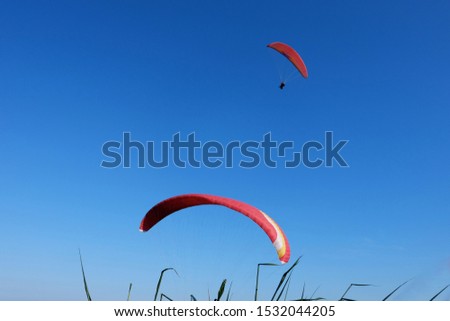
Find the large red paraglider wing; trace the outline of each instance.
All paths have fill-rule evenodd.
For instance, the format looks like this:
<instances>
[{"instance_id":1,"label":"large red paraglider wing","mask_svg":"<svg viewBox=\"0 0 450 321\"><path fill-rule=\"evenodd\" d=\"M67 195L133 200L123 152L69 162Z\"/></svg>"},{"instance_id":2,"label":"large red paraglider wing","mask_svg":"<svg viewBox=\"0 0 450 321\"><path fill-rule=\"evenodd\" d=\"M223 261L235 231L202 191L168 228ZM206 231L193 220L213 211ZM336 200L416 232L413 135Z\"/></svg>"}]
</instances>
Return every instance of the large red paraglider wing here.
<instances>
[{"instance_id":1,"label":"large red paraglider wing","mask_svg":"<svg viewBox=\"0 0 450 321\"><path fill-rule=\"evenodd\" d=\"M279 42L274 42L272 43L267 45L267 47L271 48L282 54L284 56L291 62L302 75L304 78L308 78L308 72L305 64L303 60L300 56L293 48L286 44Z\"/></svg>"},{"instance_id":2,"label":"large red paraglider wing","mask_svg":"<svg viewBox=\"0 0 450 321\"><path fill-rule=\"evenodd\" d=\"M283 263L288 263L290 256L290 247L288 241L280 227L266 214L255 207L240 201L228 198L205 194L186 194L169 198L157 204L149 210L141 222L140 229L143 232L148 231L160 221L169 215L177 211L190 207L202 205L219 205L224 206L241 213L251 219L261 227L268 236L277 251L279 259Z\"/></svg>"}]
</instances>

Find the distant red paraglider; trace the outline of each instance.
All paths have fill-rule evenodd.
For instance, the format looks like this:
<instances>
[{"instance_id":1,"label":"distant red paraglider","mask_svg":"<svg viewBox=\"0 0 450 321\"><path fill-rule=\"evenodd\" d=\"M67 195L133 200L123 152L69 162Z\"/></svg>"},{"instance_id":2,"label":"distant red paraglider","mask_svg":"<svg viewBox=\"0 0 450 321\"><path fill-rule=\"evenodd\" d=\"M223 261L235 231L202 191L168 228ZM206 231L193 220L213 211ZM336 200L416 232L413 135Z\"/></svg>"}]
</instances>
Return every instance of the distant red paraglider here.
<instances>
[{"instance_id":1,"label":"distant red paraglider","mask_svg":"<svg viewBox=\"0 0 450 321\"><path fill-rule=\"evenodd\" d=\"M260 226L268 236L276 250L280 261L283 263L288 263L290 256L290 247L287 239L278 224L266 214L255 207L243 202L229 198L205 194L185 194L166 199L152 207L147 213L141 222L140 227L140 231L144 232L150 229L166 217L175 212L190 207L204 205L219 205L227 207L248 217Z\"/></svg>"},{"instance_id":2,"label":"distant red paraglider","mask_svg":"<svg viewBox=\"0 0 450 321\"><path fill-rule=\"evenodd\" d=\"M268 43L267 47L271 48L278 52L287 58L294 66L300 73L304 78L308 78L308 71L306 66L303 60L299 54L290 46L286 44L279 42L274 42L269 44ZM280 85L280 89L283 89L285 85L285 81L282 81Z\"/></svg>"}]
</instances>

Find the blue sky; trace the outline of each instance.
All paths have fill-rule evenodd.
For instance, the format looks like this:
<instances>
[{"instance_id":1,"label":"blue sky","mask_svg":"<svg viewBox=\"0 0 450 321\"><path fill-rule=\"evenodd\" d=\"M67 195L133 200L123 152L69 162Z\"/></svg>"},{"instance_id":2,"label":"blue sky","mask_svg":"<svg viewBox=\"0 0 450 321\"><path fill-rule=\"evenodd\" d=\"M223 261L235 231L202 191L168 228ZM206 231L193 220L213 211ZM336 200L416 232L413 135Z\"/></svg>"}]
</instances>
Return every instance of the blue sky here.
<instances>
[{"instance_id":1,"label":"blue sky","mask_svg":"<svg viewBox=\"0 0 450 321\"><path fill-rule=\"evenodd\" d=\"M190 293L203 300L216 292L223 278L233 281L232 298L242 300L253 298L256 263L277 261L276 254L266 236L249 220L223 208L203 207L176 213L146 234L138 233L139 222L151 206L170 196L185 193L206 193L232 197L253 204L273 217L284 230L290 242L293 258L303 255L302 262L294 274L289 297L298 297L305 282L307 292L337 300L350 283L372 283L374 287L354 290L349 295L357 299L380 299L403 281L414 279L395 299L428 299L450 282L450 225L449 108L450 4L446 1L380 1L245 1L152 1L43 1L1 2L0 7L0 145L0 300L85 300L77 250L81 249L92 297L98 300L125 300L129 282L133 283L132 300L151 300L160 270L174 266L180 275L168 274L161 291L174 299L189 299ZM341 153L351 166L326 168L216 168L101 168L101 146L108 140L120 140L123 132L130 132L134 140L162 142L178 132L184 137L193 132L200 141L260 140L268 131L276 141L291 140L298 146L309 140L323 141L325 131L333 131L336 139L350 140ZM273 41L287 42L300 52L309 70L310 78L292 80L283 91L278 89L279 79L273 53L264 46ZM262 272L261 297L268 300L285 268L267 268Z\"/></svg>"}]
</instances>

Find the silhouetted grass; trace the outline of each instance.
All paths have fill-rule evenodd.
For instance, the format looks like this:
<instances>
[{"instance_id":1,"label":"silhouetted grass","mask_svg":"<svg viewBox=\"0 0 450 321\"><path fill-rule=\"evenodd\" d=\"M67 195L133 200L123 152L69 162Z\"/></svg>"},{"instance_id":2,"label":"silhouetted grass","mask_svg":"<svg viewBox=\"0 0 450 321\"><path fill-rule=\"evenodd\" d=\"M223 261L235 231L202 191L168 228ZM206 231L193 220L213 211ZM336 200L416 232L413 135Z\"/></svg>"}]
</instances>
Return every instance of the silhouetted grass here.
<instances>
[{"instance_id":1,"label":"silhouetted grass","mask_svg":"<svg viewBox=\"0 0 450 321\"><path fill-rule=\"evenodd\" d=\"M85 293L88 301L92 301L89 291L86 279L84 268L82 260L80 248L79 251L79 255L81 267L83 280Z\"/></svg>"},{"instance_id":2,"label":"silhouetted grass","mask_svg":"<svg viewBox=\"0 0 450 321\"><path fill-rule=\"evenodd\" d=\"M271 301L286 300L291 280L292 272L298 264L301 257L299 257L282 275L272 296ZM160 291L164 274L169 271L174 271L179 276L177 272L174 268L166 268L161 271L157 284L154 297L155 302L158 298L158 293L160 301L165 300L173 301L169 296L163 293L159 293ZM93 301L88 287L80 249L79 251L79 256L83 281L84 289L88 301ZM280 266L279 264L269 263L259 263L257 265L255 291L254 300L257 301L258 297L260 270L261 266ZM372 286L371 284L351 283L342 295L339 301L356 301L346 296L353 287L368 287ZM306 285L304 283L303 286L300 298L292 300L295 301L311 301L326 300L322 297L313 297L317 291L318 287L309 298L306 297L305 292ZM227 279L224 279L221 284L217 293L217 297L213 301L220 301L225 293ZM386 301L403 286L409 282L409 280L394 288L395 289L382 299L382 301ZM433 301L440 295L450 287L450 284L448 284L433 296L429 301ZM230 282L226 297L226 301L229 301L231 297L231 290L232 282ZM131 296L132 284L130 282L128 290L127 301L129 301ZM191 294L189 299L192 301L197 301L197 298ZM210 296L208 293L208 300L210 300Z\"/></svg>"},{"instance_id":3,"label":"silhouetted grass","mask_svg":"<svg viewBox=\"0 0 450 321\"><path fill-rule=\"evenodd\" d=\"M385 297L382 301L385 301L398 290L407 283L410 281L407 281L405 282L400 285Z\"/></svg>"},{"instance_id":4,"label":"silhouetted grass","mask_svg":"<svg viewBox=\"0 0 450 321\"><path fill-rule=\"evenodd\" d=\"M440 291L430 299L430 301L434 301L434 299L435 299L450 286L450 284L446 286Z\"/></svg>"},{"instance_id":5,"label":"silhouetted grass","mask_svg":"<svg viewBox=\"0 0 450 321\"><path fill-rule=\"evenodd\" d=\"M217 298L216 297L215 301L220 301L221 298L224 292L227 280L228 279L224 279L218 291Z\"/></svg>"},{"instance_id":6,"label":"silhouetted grass","mask_svg":"<svg viewBox=\"0 0 450 321\"><path fill-rule=\"evenodd\" d=\"M352 287L362 287L373 286L370 284L366 284L352 283L347 289L339 300L340 301L355 301L352 299L345 298L345 296L349 291Z\"/></svg>"},{"instance_id":7,"label":"silhouetted grass","mask_svg":"<svg viewBox=\"0 0 450 321\"><path fill-rule=\"evenodd\" d=\"M157 299L158 294L161 284L164 273L168 271L173 270L178 276L178 274L174 268L166 268L161 271L159 279L157 285L154 297L154 301L158 300Z\"/></svg>"},{"instance_id":8,"label":"silhouetted grass","mask_svg":"<svg viewBox=\"0 0 450 321\"><path fill-rule=\"evenodd\" d=\"M257 301L258 292L259 284L259 279L260 267L263 266L279 266L279 264L269 263L260 263L257 265L256 282L255 291L254 300Z\"/></svg>"},{"instance_id":9,"label":"silhouetted grass","mask_svg":"<svg viewBox=\"0 0 450 321\"><path fill-rule=\"evenodd\" d=\"M278 301L282 294L285 288L286 284L286 277L288 277L289 278L291 273L293 270L297 265L300 259L300 256L289 269L283 274L275 291L271 299L272 302L275 298L281 287L281 290L279 296L277 297L277 301Z\"/></svg>"},{"instance_id":10,"label":"silhouetted grass","mask_svg":"<svg viewBox=\"0 0 450 321\"><path fill-rule=\"evenodd\" d=\"M130 283L128 292L127 301L130 301L131 290L132 288L132 283Z\"/></svg>"}]
</instances>

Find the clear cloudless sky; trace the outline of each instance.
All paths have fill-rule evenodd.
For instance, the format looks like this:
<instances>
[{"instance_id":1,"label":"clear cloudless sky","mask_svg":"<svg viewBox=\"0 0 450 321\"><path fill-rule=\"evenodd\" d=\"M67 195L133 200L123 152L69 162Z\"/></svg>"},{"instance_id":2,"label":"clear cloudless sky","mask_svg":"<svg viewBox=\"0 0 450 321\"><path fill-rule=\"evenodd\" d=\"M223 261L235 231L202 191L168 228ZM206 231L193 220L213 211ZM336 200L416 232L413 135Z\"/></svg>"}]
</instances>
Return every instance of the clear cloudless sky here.
<instances>
[{"instance_id":1,"label":"clear cloudless sky","mask_svg":"<svg viewBox=\"0 0 450 321\"><path fill-rule=\"evenodd\" d=\"M303 256L290 285L288 299L299 298L304 284L307 294L338 300L350 283L371 283L372 287L354 289L347 295L353 299L380 300L402 282L412 279L393 299L427 300L450 282L450 89L450 2L445 0L427 1L115 1L1 1L0 13L0 300L85 300L78 251L82 253L88 284L94 300L125 300L129 283L133 283L132 300L152 300L160 270L173 266L179 274L167 272L160 291L173 299L189 300L191 294L200 299L213 298L224 277L232 283L232 300L252 300L257 262L277 262L277 255L264 233L250 220L222 207L204 206L176 213L145 234L138 231L139 223L149 208L165 198L182 193L207 193L236 198L254 205L272 216L282 227L291 244L292 260ZM269 131L275 141L292 140L297 148L310 139L323 142L326 131L333 131L335 140L350 140L341 152L350 167L290 168L260 166L256 168L178 168L171 163L166 169L137 168L136 154L132 154L132 168L102 169L102 144L111 140L121 141L123 132L130 132L134 141L169 141L178 131L184 140L192 132L200 142L260 141ZM265 46L272 41L282 41L296 48L306 63L311 77L292 80L280 91L275 52ZM260 299L269 299L286 267L267 267L261 271ZM450 299L448 291L440 298Z\"/></svg>"}]
</instances>

